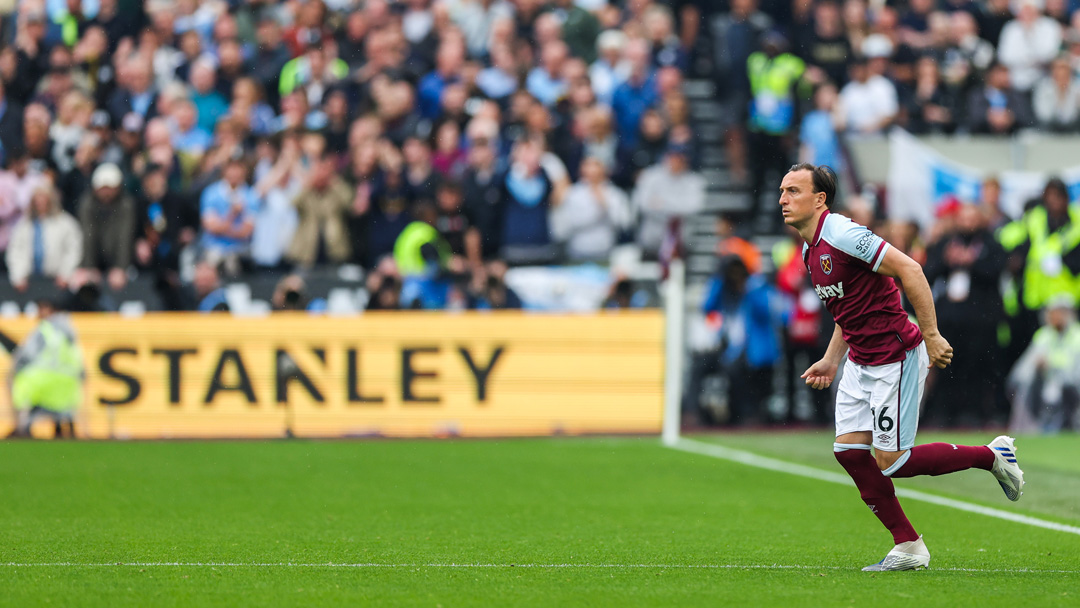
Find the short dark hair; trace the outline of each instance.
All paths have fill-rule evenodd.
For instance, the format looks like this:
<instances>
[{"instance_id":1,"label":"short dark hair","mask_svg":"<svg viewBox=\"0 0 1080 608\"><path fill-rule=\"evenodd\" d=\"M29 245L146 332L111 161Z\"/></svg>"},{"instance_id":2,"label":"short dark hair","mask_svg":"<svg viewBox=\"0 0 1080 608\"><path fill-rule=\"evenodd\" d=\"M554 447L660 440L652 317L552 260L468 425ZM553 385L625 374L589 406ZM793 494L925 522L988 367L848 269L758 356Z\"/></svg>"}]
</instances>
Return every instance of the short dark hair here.
<instances>
[{"instance_id":1,"label":"short dark hair","mask_svg":"<svg viewBox=\"0 0 1080 608\"><path fill-rule=\"evenodd\" d=\"M814 165L810 163L799 163L792 166L788 172L808 171L812 174L813 193L822 192L826 194L825 206L831 208L834 200L837 186L837 178L836 174L832 168L826 165Z\"/></svg>"}]
</instances>

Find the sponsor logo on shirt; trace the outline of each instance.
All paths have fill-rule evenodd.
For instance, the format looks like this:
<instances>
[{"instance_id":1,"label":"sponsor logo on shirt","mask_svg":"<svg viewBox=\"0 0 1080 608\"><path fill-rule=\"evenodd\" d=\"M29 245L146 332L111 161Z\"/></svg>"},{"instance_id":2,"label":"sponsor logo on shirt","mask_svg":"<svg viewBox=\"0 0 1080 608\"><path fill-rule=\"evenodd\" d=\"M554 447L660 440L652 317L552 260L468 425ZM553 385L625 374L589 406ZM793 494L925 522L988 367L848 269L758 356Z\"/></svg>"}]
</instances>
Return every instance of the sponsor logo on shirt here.
<instances>
[{"instance_id":1,"label":"sponsor logo on shirt","mask_svg":"<svg viewBox=\"0 0 1080 608\"><path fill-rule=\"evenodd\" d=\"M815 285L815 291L820 299L823 301L831 297L843 298L844 294L843 282L840 282L836 284L823 286L819 285Z\"/></svg>"},{"instance_id":2,"label":"sponsor logo on shirt","mask_svg":"<svg viewBox=\"0 0 1080 608\"><path fill-rule=\"evenodd\" d=\"M867 231L858 241L856 245L856 251L862 255L866 255L869 251L875 239L875 235L871 232Z\"/></svg>"}]
</instances>

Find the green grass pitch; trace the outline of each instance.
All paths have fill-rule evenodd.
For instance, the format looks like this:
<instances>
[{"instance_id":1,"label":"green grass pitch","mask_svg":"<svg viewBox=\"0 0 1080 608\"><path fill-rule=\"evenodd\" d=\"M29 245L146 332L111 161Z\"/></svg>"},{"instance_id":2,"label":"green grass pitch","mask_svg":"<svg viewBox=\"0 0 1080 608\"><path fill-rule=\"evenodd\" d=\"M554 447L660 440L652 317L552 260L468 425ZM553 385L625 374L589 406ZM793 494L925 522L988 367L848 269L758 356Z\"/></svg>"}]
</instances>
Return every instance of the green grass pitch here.
<instances>
[{"instance_id":1,"label":"green grass pitch","mask_svg":"<svg viewBox=\"0 0 1080 608\"><path fill-rule=\"evenodd\" d=\"M0 445L0 604L13 606L392 605L429 606L918 606L1080 606L1080 537L908 500L904 506L934 555L930 571L873 574L858 569L883 557L892 540L858 498L856 489L663 448L655 438L559 438L528 440L424 441L133 442L111 443L6 442ZM899 485L1073 525L1080 524L1080 437L1020 438L1017 451L1030 483L1022 502L1009 504L987 472L972 471L937 479L897 480ZM830 433L718 434L699 438L841 473L832 458ZM989 435L922 435L919 441L987 442Z\"/></svg>"}]
</instances>

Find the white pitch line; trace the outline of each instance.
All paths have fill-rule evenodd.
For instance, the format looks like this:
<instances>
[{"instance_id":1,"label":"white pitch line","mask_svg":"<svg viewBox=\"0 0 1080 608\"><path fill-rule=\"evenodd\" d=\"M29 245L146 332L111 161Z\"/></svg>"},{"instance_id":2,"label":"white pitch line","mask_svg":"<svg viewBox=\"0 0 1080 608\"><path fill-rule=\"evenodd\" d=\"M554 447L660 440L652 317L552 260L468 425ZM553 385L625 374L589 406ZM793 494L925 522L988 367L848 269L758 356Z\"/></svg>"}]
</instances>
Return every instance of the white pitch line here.
<instances>
[{"instance_id":1,"label":"white pitch line","mask_svg":"<svg viewBox=\"0 0 1080 608\"><path fill-rule=\"evenodd\" d=\"M740 450L684 438L680 438L675 444L665 444L670 448L686 452L713 457L750 466L853 487L855 483L846 475L763 456ZM955 499L940 496L916 490L896 488L896 496L907 498L1040 528L1073 534L1080 535L1080 527L1060 523Z\"/></svg>"},{"instance_id":2,"label":"white pitch line","mask_svg":"<svg viewBox=\"0 0 1080 608\"><path fill-rule=\"evenodd\" d=\"M369 568L410 569L430 568L437 569L506 569L521 568L544 569L629 569L742 570L825 570L836 571L853 569L838 566L785 565L781 564L597 564L582 563L544 564L527 563L519 564L473 563L305 563L283 562L248 563L234 562L113 562L91 563L65 562L0 562L0 567L12 568L61 567L102 568L158 568L163 567L220 568L316 568L365 569ZM932 568L931 570L941 572L1034 574L1080 574L1080 570L1000 569L956 568Z\"/></svg>"}]
</instances>

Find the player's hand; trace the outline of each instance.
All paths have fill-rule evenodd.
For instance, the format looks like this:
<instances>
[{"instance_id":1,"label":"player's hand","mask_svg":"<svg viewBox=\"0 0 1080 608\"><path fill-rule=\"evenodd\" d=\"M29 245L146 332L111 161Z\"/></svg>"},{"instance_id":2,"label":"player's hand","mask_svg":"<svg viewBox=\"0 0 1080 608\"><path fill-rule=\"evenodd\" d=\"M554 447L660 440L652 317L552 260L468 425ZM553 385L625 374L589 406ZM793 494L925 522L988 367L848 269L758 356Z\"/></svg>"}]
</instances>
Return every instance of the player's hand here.
<instances>
[{"instance_id":1,"label":"player's hand","mask_svg":"<svg viewBox=\"0 0 1080 608\"><path fill-rule=\"evenodd\" d=\"M822 390L827 388L831 385L835 378L838 370L838 365L823 359L815 363L802 374L801 378L805 379L806 384L815 389Z\"/></svg>"},{"instance_id":2,"label":"player's hand","mask_svg":"<svg viewBox=\"0 0 1080 608\"><path fill-rule=\"evenodd\" d=\"M951 363L953 355L953 348L944 337L939 334L925 335L924 333L924 338L930 363L929 367L937 367L943 369Z\"/></svg>"}]
</instances>

